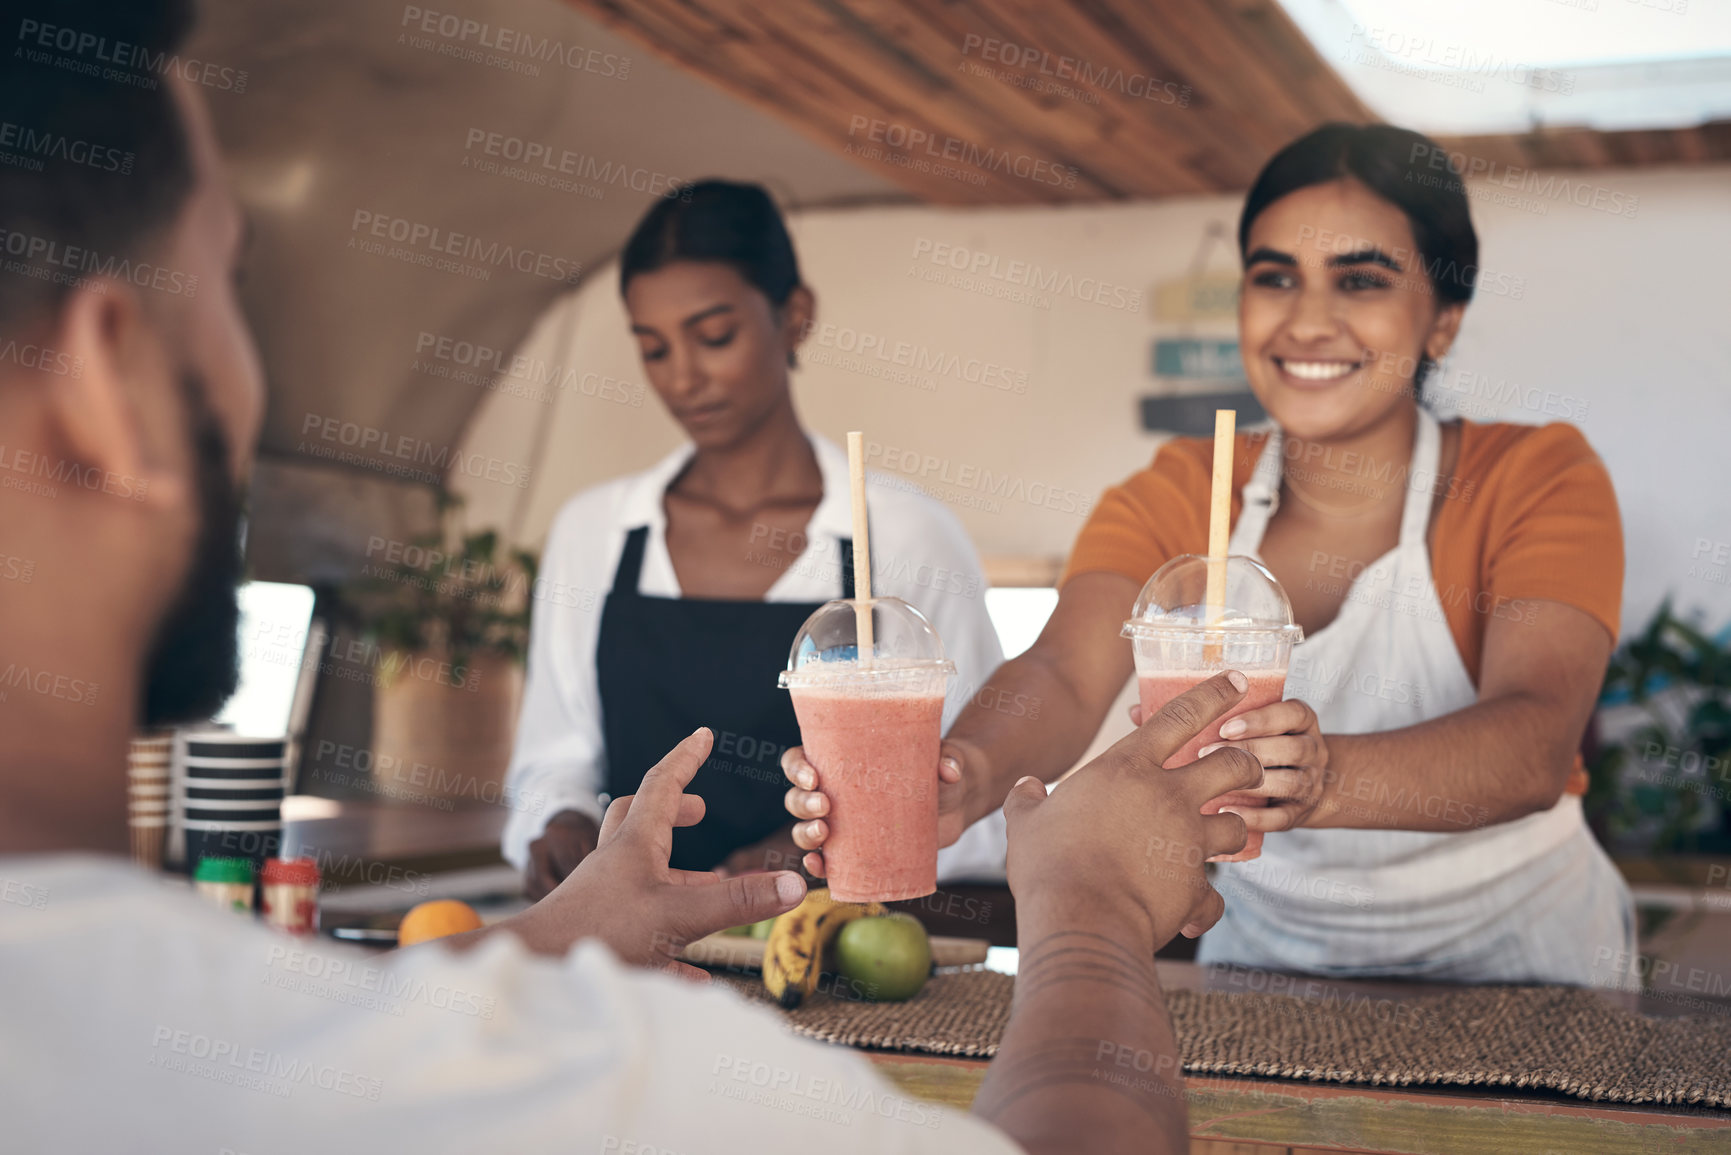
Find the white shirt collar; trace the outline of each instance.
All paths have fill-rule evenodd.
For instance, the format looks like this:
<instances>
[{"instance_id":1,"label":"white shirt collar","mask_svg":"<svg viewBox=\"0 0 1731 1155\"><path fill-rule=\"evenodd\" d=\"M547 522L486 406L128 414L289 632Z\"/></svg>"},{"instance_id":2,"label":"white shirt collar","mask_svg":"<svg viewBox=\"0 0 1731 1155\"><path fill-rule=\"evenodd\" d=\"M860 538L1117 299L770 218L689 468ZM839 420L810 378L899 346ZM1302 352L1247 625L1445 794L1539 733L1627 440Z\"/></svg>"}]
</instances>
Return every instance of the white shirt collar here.
<instances>
[{"instance_id":1,"label":"white shirt collar","mask_svg":"<svg viewBox=\"0 0 1731 1155\"><path fill-rule=\"evenodd\" d=\"M808 524L808 536L825 535L848 538L852 534L849 468L846 451L820 434L807 433L820 470L823 495ZM695 445L686 442L648 469L633 478L623 498L619 512L620 524L625 530L647 525L656 539L665 536L665 509L663 499L667 488L695 453Z\"/></svg>"}]
</instances>

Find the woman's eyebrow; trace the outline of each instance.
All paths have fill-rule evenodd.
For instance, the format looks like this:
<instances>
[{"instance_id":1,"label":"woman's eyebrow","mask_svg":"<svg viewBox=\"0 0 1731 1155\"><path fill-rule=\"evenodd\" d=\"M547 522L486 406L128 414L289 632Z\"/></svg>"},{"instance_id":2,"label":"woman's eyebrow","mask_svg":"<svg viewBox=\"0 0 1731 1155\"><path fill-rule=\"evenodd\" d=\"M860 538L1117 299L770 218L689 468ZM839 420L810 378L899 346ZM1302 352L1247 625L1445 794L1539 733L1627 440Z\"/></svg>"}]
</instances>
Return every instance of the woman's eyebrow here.
<instances>
[{"instance_id":1,"label":"woman's eyebrow","mask_svg":"<svg viewBox=\"0 0 1731 1155\"><path fill-rule=\"evenodd\" d=\"M729 303L724 302L693 314L682 321L682 326L689 327L698 323L712 316L733 311L733 306Z\"/></svg>"},{"instance_id":2,"label":"woman's eyebrow","mask_svg":"<svg viewBox=\"0 0 1731 1155\"><path fill-rule=\"evenodd\" d=\"M1246 266L1257 263L1266 262L1290 266L1297 266L1297 259L1290 254L1266 247L1260 247L1250 252L1245 261Z\"/></svg>"},{"instance_id":3,"label":"woman's eyebrow","mask_svg":"<svg viewBox=\"0 0 1731 1155\"><path fill-rule=\"evenodd\" d=\"M1404 272L1403 266L1392 257L1374 246L1351 253L1331 257L1327 263L1330 268L1337 268L1361 264L1373 264L1382 266L1398 273Z\"/></svg>"}]
</instances>

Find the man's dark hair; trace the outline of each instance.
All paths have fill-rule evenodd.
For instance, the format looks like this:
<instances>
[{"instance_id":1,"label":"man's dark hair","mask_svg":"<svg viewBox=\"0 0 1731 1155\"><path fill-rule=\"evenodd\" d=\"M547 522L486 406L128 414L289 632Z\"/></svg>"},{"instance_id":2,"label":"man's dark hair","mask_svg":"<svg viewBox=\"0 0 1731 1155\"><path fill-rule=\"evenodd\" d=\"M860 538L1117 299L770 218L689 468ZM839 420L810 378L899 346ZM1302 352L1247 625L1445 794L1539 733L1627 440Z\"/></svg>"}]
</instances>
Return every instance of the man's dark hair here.
<instances>
[{"instance_id":1,"label":"man's dark hair","mask_svg":"<svg viewBox=\"0 0 1731 1155\"><path fill-rule=\"evenodd\" d=\"M4 66L0 68L0 327L13 327L24 317L58 305L78 278L112 272L118 264L136 260L177 214L194 184L190 139L161 63L179 50L195 19L191 0L0 0L5 22Z\"/></svg>"},{"instance_id":2,"label":"man's dark hair","mask_svg":"<svg viewBox=\"0 0 1731 1155\"><path fill-rule=\"evenodd\" d=\"M1478 242L1462 177L1447 150L1425 135L1391 125L1329 123L1284 146L1262 169L1245 200L1238 231L1241 258L1247 254L1251 224L1270 204L1300 189L1352 178L1403 212L1411 227L1427 279L1439 302L1464 304L1472 299L1478 272ZM1413 380L1419 389L1435 364L1423 358Z\"/></svg>"}]
</instances>

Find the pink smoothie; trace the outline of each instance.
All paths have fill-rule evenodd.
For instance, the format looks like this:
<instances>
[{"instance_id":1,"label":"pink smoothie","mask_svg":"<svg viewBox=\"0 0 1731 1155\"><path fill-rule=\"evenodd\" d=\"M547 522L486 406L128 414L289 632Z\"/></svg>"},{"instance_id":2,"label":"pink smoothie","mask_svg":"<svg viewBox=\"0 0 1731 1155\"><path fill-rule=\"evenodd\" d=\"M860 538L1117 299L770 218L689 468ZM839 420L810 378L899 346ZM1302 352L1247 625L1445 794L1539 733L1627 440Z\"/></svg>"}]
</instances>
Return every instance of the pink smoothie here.
<instances>
[{"instance_id":1,"label":"pink smoothie","mask_svg":"<svg viewBox=\"0 0 1731 1155\"><path fill-rule=\"evenodd\" d=\"M818 772L820 785L830 800L829 835L823 850L829 888L836 899L849 902L888 901L925 896L936 890L938 761L944 699L942 694L897 694L794 687L791 692L806 757Z\"/></svg>"},{"instance_id":2,"label":"pink smoothie","mask_svg":"<svg viewBox=\"0 0 1731 1155\"><path fill-rule=\"evenodd\" d=\"M1201 747L1221 741L1219 730L1226 721L1240 714L1282 700L1287 671L1283 669L1243 671L1249 686L1241 703L1189 742L1166 762L1168 769L1195 762ZM1158 674L1140 673L1138 677L1140 702L1145 719L1173 699L1219 671L1171 671ZM1227 805L1247 807L1266 805L1266 800L1258 796L1229 793L1204 805L1203 814L1214 814ZM1243 850L1234 855L1218 857L1215 861L1247 861L1259 857L1263 836L1261 832L1251 831Z\"/></svg>"}]
</instances>

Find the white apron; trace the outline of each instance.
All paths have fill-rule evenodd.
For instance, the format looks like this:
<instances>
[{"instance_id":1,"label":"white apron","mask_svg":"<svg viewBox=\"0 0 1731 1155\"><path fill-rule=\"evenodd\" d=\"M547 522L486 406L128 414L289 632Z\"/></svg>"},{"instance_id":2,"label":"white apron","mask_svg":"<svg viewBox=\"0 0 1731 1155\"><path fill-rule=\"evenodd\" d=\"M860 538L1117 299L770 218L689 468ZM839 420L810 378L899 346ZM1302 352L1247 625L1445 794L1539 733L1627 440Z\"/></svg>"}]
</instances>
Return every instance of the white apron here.
<instances>
[{"instance_id":1,"label":"white apron","mask_svg":"<svg viewBox=\"0 0 1731 1155\"><path fill-rule=\"evenodd\" d=\"M1633 907L1627 887L1586 829L1578 796L1565 795L1550 809L1509 823L1474 827L1483 812L1438 790L1409 796L1367 788L1362 799L1348 801L1368 809L1464 819L1462 833L1429 833L1406 830L1306 829L1267 835L1260 859L1220 866L1215 882L1226 900L1226 917L1201 940L1199 959L1321 974L1624 986L1634 943ZM1294 648L1285 693L1314 707L1325 735L1387 731L1442 716L1475 704L1478 695L1452 637L1434 582L1426 538L1441 446L1436 418L1420 408L1398 544L1352 580L1336 619ZM1243 513L1231 537L1231 553L1256 557L1279 498L1284 436L1273 432L1244 491Z\"/></svg>"}]
</instances>

